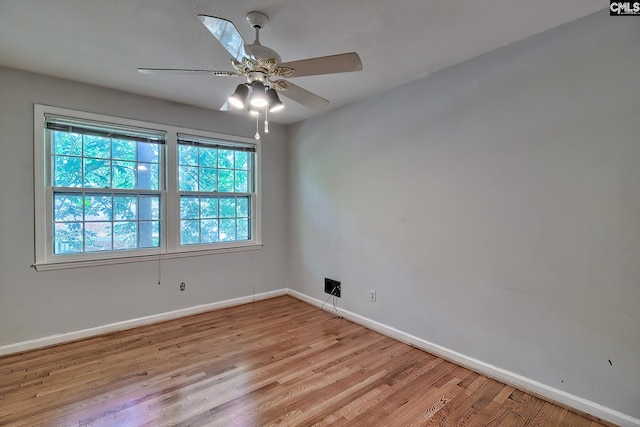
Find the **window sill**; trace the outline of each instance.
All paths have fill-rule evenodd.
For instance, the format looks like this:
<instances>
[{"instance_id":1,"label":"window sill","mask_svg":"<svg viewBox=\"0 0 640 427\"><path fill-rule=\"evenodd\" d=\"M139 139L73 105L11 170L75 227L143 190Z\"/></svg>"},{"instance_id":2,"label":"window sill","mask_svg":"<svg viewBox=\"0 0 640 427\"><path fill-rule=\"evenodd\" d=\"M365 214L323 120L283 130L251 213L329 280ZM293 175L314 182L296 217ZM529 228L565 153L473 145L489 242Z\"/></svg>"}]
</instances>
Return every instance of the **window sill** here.
<instances>
[{"instance_id":1,"label":"window sill","mask_svg":"<svg viewBox=\"0 0 640 427\"><path fill-rule=\"evenodd\" d=\"M253 243L248 245L232 247L198 250L186 250L181 252L147 255L132 256L102 259L67 261L61 261L33 264L36 271L43 271L69 269L98 266L131 263L154 261L169 259L204 256L225 253L241 252L255 250L262 248L263 244Z\"/></svg>"}]
</instances>

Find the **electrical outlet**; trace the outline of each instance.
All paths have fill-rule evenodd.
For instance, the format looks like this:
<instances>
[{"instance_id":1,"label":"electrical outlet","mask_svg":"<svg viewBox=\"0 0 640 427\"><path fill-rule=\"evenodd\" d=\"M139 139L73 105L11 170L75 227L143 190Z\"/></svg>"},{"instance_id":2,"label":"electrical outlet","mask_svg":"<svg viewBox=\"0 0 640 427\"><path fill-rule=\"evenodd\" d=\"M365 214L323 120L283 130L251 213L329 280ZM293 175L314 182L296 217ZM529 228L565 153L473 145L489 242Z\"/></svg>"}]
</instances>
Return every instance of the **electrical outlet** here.
<instances>
[{"instance_id":1,"label":"electrical outlet","mask_svg":"<svg viewBox=\"0 0 640 427\"><path fill-rule=\"evenodd\" d=\"M181 282L179 286L180 290L180 291L184 291L186 287L186 286L185 282Z\"/></svg>"},{"instance_id":2,"label":"electrical outlet","mask_svg":"<svg viewBox=\"0 0 640 427\"><path fill-rule=\"evenodd\" d=\"M325 279L324 288L324 292L331 295L338 297L341 297L341 282L334 280L326 278Z\"/></svg>"},{"instance_id":3,"label":"electrical outlet","mask_svg":"<svg viewBox=\"0 0 640 427\"><path fill-rule=\"evenodd\" d=\"M370 302L376 302L376 291L374 290L370 290L369 293L369 298Z\"/></svg>"}]
</instances>

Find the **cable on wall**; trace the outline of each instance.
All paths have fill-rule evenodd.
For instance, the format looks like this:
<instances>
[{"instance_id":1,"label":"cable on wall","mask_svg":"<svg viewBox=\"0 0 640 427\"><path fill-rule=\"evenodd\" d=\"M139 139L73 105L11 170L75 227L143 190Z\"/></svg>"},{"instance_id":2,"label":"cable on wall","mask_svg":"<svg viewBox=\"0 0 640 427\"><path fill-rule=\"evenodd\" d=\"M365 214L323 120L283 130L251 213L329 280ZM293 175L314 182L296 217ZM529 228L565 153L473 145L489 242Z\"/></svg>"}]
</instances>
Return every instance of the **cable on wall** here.
<instances>
[{"instance_id":1,"label":"cable on wall","mask_svg":"<svg viewBox=\"0 0 640 427\"><path fill-rule=\"evenodd\" d=\"M332 318L343 318L343 317L338 311L336 305L336 299L337 297L333 294L336 290L337 287L334 287L331 292L330 294L320 307L321 310L325 311L323 307L324 307L331 297L333 297L332 304L336 315L332 315Z\"/></svg>"}]
</instances>

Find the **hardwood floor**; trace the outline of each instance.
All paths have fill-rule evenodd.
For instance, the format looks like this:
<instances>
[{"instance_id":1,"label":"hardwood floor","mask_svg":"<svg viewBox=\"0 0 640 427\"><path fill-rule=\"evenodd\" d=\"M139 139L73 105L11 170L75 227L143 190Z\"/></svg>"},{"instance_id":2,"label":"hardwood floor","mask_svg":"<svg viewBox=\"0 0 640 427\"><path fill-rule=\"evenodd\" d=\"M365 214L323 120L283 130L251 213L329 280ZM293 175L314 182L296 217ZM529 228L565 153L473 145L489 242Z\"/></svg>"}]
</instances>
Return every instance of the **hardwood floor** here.
<instances>
[{"instance_id":1,"label":"hardwood floor","mask_svg":"<svg viewBox=\"0 0 640 427\"><path fill-rule=\"evenodd\" d=\"M253 426L264 425L319 426L415 426L436 425L521 426L528 425L597 426L601 424L429 354L381 335L343 319L339 319L291 297L273 299L198 315L39 350L0 358L0 426L152 426L169 425L192 426Z\"/></svg>"}]
</instances>

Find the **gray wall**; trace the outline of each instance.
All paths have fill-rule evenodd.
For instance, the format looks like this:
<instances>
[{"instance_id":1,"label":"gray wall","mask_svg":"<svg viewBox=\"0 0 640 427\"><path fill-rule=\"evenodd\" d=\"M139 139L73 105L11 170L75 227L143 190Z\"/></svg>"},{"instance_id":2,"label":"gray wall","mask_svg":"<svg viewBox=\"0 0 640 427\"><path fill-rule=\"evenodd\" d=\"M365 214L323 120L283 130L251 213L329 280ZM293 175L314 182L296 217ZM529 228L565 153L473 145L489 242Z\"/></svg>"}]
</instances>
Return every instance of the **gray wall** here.
<instances>
[{"instance_id":1,"label":"gray wall","mask_svg":"<svg viewBox=\"0 0 640 427\"><path fill-rule=\"evenodd\" d=\"M324 276L343 281L341 307L453 350L640 418L640 146L640 20L611 18L602 12L294 126L289 129L292 204L291 281L299 292L322 299ZM368 302L369 289L377 291L378 302Z\"/></svg>"},{"instance_id":2,"label":"gray wall","mask_svg":"<svg viewBox=\"0 0 640 427\"><path fill-rule=\"evenodd\" d=\"M33 102L103 114L251 137L255 131L252 122L244 118L48 77L0 67L0 234L0 346L46 336L79 330L282 288L287 287L286 156L285 132L282 126L273 126L270 134L263 141L263 248L246 252L167 260L160 262L161 285L157 285L159 268L158 261L54 271L37 272L30 266L34 260L33 167ZM184 281L188 285L185 292L179 292L178 283Z\"/></svg>"}]
</instances>

